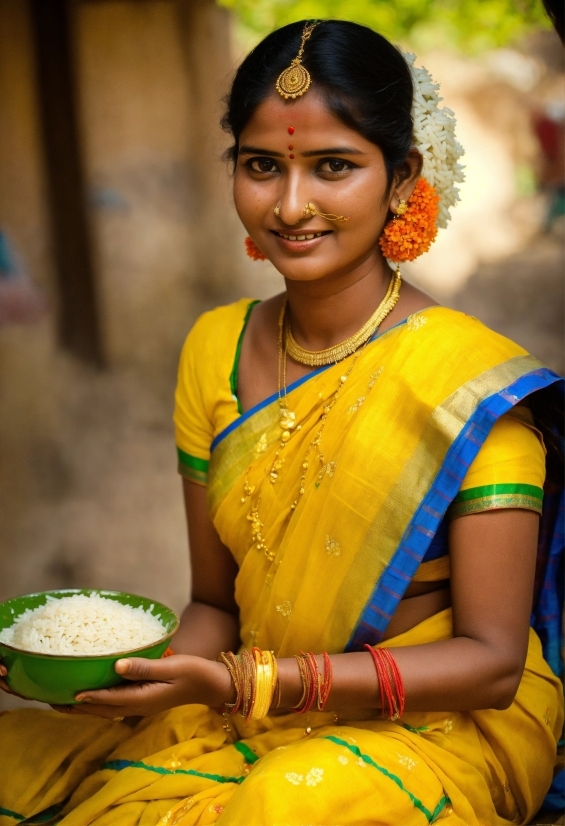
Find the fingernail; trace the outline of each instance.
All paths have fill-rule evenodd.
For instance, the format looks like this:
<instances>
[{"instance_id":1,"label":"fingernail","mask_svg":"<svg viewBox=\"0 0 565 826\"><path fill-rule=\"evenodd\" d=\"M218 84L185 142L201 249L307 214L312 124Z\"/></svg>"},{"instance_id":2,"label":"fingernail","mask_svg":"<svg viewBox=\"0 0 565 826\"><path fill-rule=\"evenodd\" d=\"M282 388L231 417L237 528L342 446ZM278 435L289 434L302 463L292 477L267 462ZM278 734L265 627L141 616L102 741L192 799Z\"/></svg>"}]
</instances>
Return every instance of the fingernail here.
<instances>
[{"instance_id":1,"label":"fingernail","mask_svg":"<svg viewBox=\"0 0 565 826\"><path fill-rule=\"evenodd\" d=\"M78 702L87 702L85 703L91 702L91 698L86 695L83 694L79 694L75 696L75 700Z\"/></svg>"},{"instance_id":2,"label":"fingernail","mask_svg":"<svg viewBox=\"0 0 565 826\"><path fill-rule=\"evenodd\" d=\"M5 667L1 666L0 667L0 676L4 677L5 676L7 675L7 670Z\"/></svg>"},{"instance_id":3,"label":"fingernail","mask_svg":"<svg viewBox=\"0 0 565 826\"><path fill-rule=\"evenodd\" d=\"M130 661L127 659L121 659L116 662L115 666L115 670L119 673L125 674L129 672L131 665Z\"/></svg>"}]
</instances>

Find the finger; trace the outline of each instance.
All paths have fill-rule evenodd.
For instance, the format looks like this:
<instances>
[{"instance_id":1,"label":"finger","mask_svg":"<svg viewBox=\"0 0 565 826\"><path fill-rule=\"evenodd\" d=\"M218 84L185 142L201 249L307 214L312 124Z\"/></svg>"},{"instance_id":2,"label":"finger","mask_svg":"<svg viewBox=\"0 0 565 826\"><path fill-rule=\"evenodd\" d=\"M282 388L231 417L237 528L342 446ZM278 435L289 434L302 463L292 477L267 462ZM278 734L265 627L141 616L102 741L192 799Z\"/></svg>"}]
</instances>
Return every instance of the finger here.
<instances>
[{"instance_id":1,"label":"finger","mask_svg":"<svg viewBox=\"0 0 565 826\"><path fill-rule=\"evenodd\" d=\"M0 663L0 677L4 677L6 676L8 672L6 667Z\"/></svg>"},{"instance_id":2,"label":"finger","mask_svg":"<svg viewBox=\"0 0 565 826\"><path fill-rule=\"evenodd\" d=\"M81 707L78 705L51 705L50 707L55 711L62 714L66 715L77 716L86 716L90 713L86 709ZM116 716L116 712L114 710L113 715Z\"/></svg>"},{"instance_id":3,"label":"finger","mask_svg":"<svg viewBox=\"0 0 565 826\"><path fill-rule=\"evenodd\" d=\"M25 700L30 699L19 694L11 689L4 679L0 679L0 689L6 693L20 698Z\"/></svg>"},{"instance_id":4,"label":"finger","mask_svg":"<svg viewBox=\"0 0 565 826\"><path fill-rule=\"evenodd\" d=\"M143 658L137 658L121 659L116 662L115 667L116 672L128 680L139 681L155 680L156 681L167 681L175 678L179 674L179 670L182 666L183 657L173 655L164 659L154 660Z\"/></svg>"},{"instance_id":5,"label":"finger","mask_svg":"<svg viewBox=\"0 0 565 826\"><path fill-rule=\"evenodd\" d=\"M144 698L148 697L155 687L155 688L163 684L156 682L139 682L132 685L117 686L107 689L103 689L92 691L81 692L75 696L75 700L82 704L105 705L117 706L133 704L138 704Z\"/></svg>"}]
</instances>

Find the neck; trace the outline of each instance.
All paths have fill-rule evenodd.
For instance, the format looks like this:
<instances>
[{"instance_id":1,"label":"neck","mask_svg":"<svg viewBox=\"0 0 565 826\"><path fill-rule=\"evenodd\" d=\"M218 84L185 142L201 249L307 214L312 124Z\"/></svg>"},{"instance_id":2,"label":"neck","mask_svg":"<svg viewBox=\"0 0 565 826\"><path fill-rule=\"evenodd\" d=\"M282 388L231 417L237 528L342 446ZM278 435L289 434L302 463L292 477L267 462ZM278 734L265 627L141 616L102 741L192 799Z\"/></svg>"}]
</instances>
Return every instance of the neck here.
<instances>
[{"instance_id":1,"label":"neck","mask_svg":"<svg viewBox=\"0 0 565 826\"><path fill-rule=\"evenodd\" d=\"M309 350L325 349L341 342L357 332L372 314L385 296L393 272L383 258L365 262L347 274L306 282L286 280L289 318L293 335L298 344Z\"/></svg>"}]
</instances>

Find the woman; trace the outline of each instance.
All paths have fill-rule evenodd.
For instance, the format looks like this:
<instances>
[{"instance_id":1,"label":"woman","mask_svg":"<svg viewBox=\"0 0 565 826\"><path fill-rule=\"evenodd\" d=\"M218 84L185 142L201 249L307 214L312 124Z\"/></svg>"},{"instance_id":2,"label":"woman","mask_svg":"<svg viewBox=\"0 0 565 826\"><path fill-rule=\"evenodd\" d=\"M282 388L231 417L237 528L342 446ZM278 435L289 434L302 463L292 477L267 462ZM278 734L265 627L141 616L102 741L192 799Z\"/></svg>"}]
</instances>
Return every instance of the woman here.
<instances>
[{"instance_id":1,"label":"woman","mask_svg":"<svg viewBox=\"0 0 565 826\"><path fill-rule=\"evenodd\" d=\"M295 23L270 35L245 59L234 80L224 124L233 133L234 195L252 257L268 257L285 278L285 293L260 304L246 299L202 315L187 338L180 364L175 417L190 539L194 591L169 658L159 661L123 660L116 667L133 685L78 695L83 704L55 712L16 711L0 717L0 735L7 764L0 779L1 826L38 814L66 826L117 824L423 824L440 820L459 825L526 823L540 806L551 781L562 717L559 681L546 661L530 620L543 487L550 489L554 458L551 408L557 397L558 378L517 346L467 316L443 308L392 273L386 259L408 260L430 246L437 223L445 224L460 175L450 113L437 108L436 87L381 36L350 22ZM535 591L547 656L555 657L552 558L541 558L542 597Z\"/></svg>"}]
</instances>

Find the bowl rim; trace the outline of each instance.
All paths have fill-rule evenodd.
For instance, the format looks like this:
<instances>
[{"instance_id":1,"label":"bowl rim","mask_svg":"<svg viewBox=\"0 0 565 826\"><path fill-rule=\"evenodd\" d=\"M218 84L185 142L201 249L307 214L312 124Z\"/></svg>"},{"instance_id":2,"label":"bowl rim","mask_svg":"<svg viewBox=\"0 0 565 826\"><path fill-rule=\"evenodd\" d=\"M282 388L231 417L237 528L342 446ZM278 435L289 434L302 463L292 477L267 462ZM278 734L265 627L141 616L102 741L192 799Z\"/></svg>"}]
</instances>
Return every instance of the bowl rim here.
<instances>
[{"instance_id":1,"label":"bowl rim","mask_svg":"<svg viewBox=\"0 0 565 826\"><path fill-rule=\"evenodd\" d=\"M89 655L85 654L55 654L26 650L0 641L0 646L20 654L40 658L47 658L55 660L95 660L105 658L122 658L152 648L171 639L178 630L181 623L177 613L161 602L138 594L127 592L93 588L74 588L72 589L55 589L16 596L0 602L1 607L13 601L27 597L33 597L60 594L64 596L76 594L93 593L108 595L125 595L148 601L165 609L173 615L175 621L174 628L162 637L155 641L138 648L104 654Z\"/></svg>"}]
</instances>

